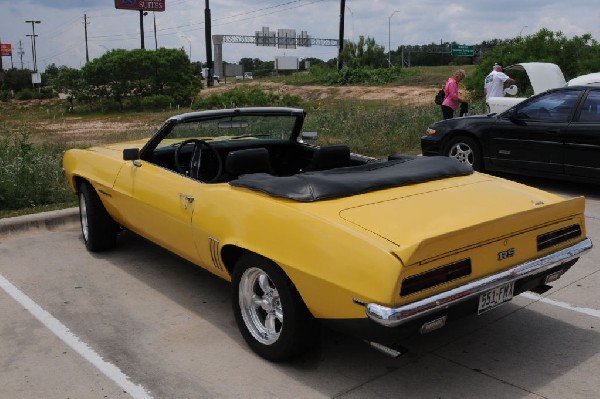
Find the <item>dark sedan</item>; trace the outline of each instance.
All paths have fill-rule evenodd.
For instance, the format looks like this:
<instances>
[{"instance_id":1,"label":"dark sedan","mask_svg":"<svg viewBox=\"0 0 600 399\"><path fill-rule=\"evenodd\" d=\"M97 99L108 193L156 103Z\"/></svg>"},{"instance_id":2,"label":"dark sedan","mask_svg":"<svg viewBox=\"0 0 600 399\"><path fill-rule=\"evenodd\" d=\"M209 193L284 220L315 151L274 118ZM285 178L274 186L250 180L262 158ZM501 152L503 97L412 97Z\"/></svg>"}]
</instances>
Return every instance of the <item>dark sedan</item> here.
<instances>
[{"instance_id":1,"label":"dark sedan","mask_svg":"<svg viewBox=\"0 0 600 399\"><path fill-rule=\"evenodd\" d=\"M571 86L550 90L530 98L499 114L480 115L456 118L437 122L429 126L426 135L421 138L422 155L445 155L469 164L476 170L505 172L600 183L600 85L587 85L585 86Z\"/></svg>"}]
</instances>

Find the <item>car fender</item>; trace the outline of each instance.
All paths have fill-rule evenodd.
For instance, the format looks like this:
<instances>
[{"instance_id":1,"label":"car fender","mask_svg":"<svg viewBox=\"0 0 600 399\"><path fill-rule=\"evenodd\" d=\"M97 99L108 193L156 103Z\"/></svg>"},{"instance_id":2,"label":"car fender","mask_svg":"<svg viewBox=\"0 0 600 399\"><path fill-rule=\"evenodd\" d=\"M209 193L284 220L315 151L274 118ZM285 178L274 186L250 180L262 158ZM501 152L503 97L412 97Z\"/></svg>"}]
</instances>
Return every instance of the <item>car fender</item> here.
<instances>
[{"instance_id":1,"label":"car fender","mask_svg":"<svg viewBox=\"0 0 600 399\"><path fill-rule=\"evenodd\" d=\"M279 199L245 189L223 185L222 189L211 192L211 203L197 204L193 218L193 229L200 255L208 270L229 280L234 265L226 263L228 258L223 256L223 249L232 246L258 254L273 261L283 270L293 283L314 317L329 318L349 318L366 317L364 308L353 303L353 299L391 304L398 296L399 278L403 262L391 252L396 246L331 214L321 216L316 212L310 212L312 208L327 209L326 205L314 203L309 204ZM211 218L203 218L210 211Z\"/></svg>"},{"instance_id":2,"label":"car fender","mask_svg":"<svg viewBox=\"0 0 600 399\"><path fill-rule=\"evenodd\" d=\"M117 159L113 156L102 151L98 151L94 148L84 150L82 149L73 149L66 151L63 157L63 168L67 173L67 179L72 191L77 192L77 178L81 177L90 182L96 190L112 190L115 179L125 162Z\"/></svg>"}]
</instances>

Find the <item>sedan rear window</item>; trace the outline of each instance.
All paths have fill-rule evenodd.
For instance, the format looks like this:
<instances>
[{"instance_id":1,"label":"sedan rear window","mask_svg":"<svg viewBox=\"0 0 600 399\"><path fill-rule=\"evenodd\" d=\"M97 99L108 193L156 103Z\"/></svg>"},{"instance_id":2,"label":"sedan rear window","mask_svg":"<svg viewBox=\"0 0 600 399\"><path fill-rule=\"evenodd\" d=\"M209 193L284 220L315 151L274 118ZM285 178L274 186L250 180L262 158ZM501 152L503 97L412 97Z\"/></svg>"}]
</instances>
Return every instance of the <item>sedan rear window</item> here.
<instances>
[{"instance_id":1,"label":"sedan rear window","mask_svg":"<svg viewBox=\"0 0 600 399\"><path fill-rule=\"evenodd\" d=\"M587 97L582 107L579 119L580 122L600 122L600 91L591 91Z\"/></svg>"}]
</instances>

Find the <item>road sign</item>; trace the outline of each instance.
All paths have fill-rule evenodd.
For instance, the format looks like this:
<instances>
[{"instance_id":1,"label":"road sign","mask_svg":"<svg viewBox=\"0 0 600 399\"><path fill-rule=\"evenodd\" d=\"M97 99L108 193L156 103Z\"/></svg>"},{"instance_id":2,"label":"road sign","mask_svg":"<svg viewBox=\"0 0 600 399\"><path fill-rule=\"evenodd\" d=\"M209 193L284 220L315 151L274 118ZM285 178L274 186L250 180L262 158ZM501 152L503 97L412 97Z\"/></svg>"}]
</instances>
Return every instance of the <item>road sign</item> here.
<instances>
[{"instance_id":1,"label":"road sign","mask_svg":"<svg viewBox=\"0 0 600 399\"><path fill-rule=\"evenodd\" d=\"M474 45L464 45L452 44L451 51L451 55L454 56L474 56Z\"/></svg>"}]
</instances>

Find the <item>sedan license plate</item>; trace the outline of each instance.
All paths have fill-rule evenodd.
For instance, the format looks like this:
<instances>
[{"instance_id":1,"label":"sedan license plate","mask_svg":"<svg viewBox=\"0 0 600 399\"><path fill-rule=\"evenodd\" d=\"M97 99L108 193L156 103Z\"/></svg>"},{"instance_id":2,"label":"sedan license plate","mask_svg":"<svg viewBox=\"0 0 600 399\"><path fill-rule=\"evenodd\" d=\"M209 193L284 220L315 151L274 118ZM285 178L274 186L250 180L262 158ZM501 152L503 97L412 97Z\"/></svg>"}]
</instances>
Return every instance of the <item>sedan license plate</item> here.
<instances>
[{"instance_id":1,"label":"sedan license plate","mask_svg":"<svg viewBox=\"0 0 600 399\"><path fill-rule=\"evenodd\" d=\"M496 307L504 303L505 302L509 301L513 298L514 282L511 282L495 288L481 294L479 300L478 315L483 313Z\"/></svg>"}]
</instances>

